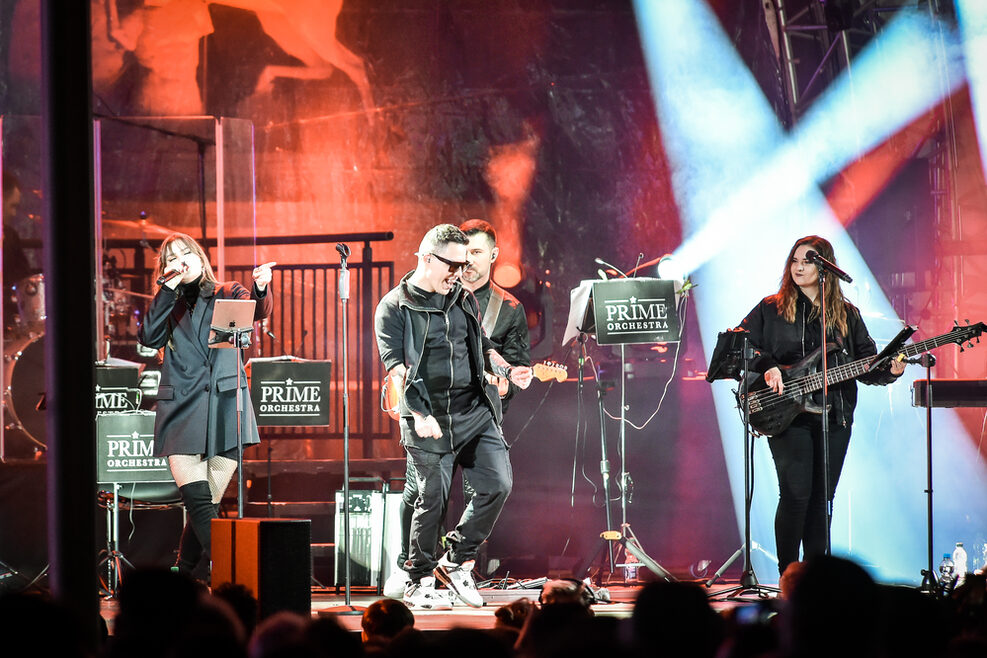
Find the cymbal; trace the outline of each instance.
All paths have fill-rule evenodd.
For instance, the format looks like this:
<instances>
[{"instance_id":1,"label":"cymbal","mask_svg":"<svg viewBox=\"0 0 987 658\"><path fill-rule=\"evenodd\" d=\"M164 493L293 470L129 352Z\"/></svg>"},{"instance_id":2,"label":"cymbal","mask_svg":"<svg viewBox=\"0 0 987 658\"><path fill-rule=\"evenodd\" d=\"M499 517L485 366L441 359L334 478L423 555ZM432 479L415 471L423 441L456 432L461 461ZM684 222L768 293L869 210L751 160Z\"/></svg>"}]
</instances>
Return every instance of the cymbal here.
<instances>
[{"instance_id":1,"label":"cymbal","mask_svg":"<svg viewBox=\"0 0 987 658\"><path fill-rule=\"evenodd\" d=\"M105 233L111 233L115 235L123 233L131 234L135 232L143 236L152 235L165 237L172 234L175 230L155 224L146 220L131 220L103 219L102 223Z\"/></svg>"}]
</instances>

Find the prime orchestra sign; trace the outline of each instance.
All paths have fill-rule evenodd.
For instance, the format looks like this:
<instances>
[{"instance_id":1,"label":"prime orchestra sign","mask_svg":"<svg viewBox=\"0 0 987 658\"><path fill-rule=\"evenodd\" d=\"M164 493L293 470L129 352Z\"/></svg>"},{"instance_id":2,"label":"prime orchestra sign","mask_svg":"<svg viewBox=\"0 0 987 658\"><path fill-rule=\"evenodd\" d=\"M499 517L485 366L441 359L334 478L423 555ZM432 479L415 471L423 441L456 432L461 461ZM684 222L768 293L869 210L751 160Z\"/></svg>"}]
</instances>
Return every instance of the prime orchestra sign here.
<instances>
[{"instance_id":1,"label":"prime orchestra sign","mask_svg":"<svg viewBox=\"0 0 987 658\"><path fill-rule=\"evenodd\" d=\"M627 278L598 281L593 284L593 303L596 335L598 344L619 344L673 342L679 341L679 319L677 314L674 284L671 280L648 278Z\"/></svg>"},{"instance_id":2,"label":"prime orchestra sign","mask_svg":"<svg viewBox=\"0 0 987 658\"><path fill-rule=\"evenodd\" d=\"M251 359L251 370L250 395L259 426L324 426L329 424L329 418L331 362L275 359Z\"/></svg>"},{"instance_id":3,"label":"prime orchestra sign","mask_svg":"<svg viewBox=\"0 0 987 658\"><path fill-rule=\"evenodd\" d=\"M98 413L97 418L97 479L99 483L126 482L149 482L168 481L172 478L166 458L153 456L154 423L155 413L146 411L118 413Z\"/></svg>"}]
</instances>

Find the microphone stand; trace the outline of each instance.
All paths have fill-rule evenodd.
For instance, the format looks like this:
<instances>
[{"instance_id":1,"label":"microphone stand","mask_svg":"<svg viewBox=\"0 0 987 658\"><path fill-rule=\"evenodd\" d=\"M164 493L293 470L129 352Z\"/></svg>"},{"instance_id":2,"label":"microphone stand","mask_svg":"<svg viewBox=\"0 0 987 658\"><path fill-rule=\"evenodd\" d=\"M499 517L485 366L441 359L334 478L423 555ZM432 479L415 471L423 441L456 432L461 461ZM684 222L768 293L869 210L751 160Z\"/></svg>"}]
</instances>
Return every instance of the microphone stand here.
<instances>
[{"instance_id":1,"label":"microphone stand","mask_svg":"<svg viewBox=\"0 0 987 658\"><path fill-rule=\"evenodd\" d=\"M344 548L343 554L344 564L344 607L332 609L332 613L339 615L362 615L362 611L351 604L351 571L350 490L349 410L348 391L348 326L349 272L347 261L350 251L347 245L340 243L335 247L340 256L340 269L338 287L341 309L342 359L343 369L342 385L343 435L343 518Z\"/></svg>"},{"instance_id":2,"label":"microphone stand","mask_svg":"<svg viewBox=\"0 0 987 658\"><path fill-rule=\"evenodd\" d=\"M816 265L818 273L820 306L821 338L822 410L822 441L823 463L823 484L826 503L825 554L831 556L831 522L833 514L833 496L830 492L829 413L828 402L828 355L827 332L826 293L825 281L826 277L826 268L817 261Z\"/></svg>"}]
</instances>

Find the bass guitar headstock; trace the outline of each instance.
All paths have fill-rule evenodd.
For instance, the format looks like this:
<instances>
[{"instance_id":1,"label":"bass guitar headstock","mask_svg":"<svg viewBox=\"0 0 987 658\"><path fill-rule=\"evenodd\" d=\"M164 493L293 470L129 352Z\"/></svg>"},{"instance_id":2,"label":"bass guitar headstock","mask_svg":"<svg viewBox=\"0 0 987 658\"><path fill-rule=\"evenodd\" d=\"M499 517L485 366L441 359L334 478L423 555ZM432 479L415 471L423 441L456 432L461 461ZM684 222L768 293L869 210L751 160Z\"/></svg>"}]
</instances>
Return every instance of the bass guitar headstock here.
<instances>
[{"instance_id":1,"label":"bass guitar headstock","mask_svg":"<svg viewBox=\"0 0 987 658\"><path fill-rule=\"evenodd\" d=\"M974 348L973 340L975 337L978 344L980 342L979 338L987 328L987 324L982 322L974 324L970 324L967 318L967 325L961 327L955 320L953 329L947 335L950 341L959 345L961 352L968 348Z\"/></svg>"}]
</instances>

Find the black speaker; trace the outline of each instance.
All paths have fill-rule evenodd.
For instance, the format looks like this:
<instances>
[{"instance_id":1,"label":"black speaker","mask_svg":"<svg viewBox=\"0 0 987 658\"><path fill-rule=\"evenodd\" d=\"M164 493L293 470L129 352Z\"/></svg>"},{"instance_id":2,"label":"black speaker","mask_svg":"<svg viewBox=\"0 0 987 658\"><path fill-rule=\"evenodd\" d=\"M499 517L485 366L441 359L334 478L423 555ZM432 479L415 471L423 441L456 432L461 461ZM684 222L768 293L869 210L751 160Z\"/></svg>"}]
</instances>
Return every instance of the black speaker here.
<instances>
[{"instance_id":1,"label":"black speaker","mask_svg":"<svg viewBox=\"0 0 987 658\"><path fill-rule=\"evenodd\" d=\"M258 600L260 619L282 610L293 611L307 616L311 614L311 521L306 519L213 519L212 524L212 586L216 587L226 582L241 584L250 589Z\"/></svg>"}]
</instances>

